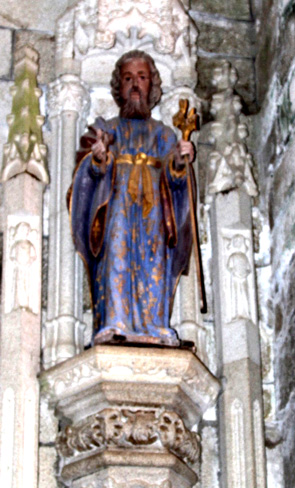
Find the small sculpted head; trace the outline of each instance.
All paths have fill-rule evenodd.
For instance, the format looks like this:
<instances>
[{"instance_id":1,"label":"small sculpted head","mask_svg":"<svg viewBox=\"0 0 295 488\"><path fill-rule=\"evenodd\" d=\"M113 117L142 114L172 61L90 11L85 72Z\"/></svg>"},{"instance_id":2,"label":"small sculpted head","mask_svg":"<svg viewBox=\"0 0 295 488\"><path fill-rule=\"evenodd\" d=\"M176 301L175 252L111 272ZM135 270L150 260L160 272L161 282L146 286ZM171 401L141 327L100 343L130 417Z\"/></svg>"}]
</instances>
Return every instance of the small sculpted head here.
<instances>
[{"instance_id":1,"label":"small sculpted head","mask_svg":"<svg viewBox=\"0 0 295 488\"><path fill-rule=\"evenodd\" d=\"M117 62L114 69L111 82L112 92L115 101L120 108L120 116L127 118L148 119L151 114L151 110L159 101L161 97L161 81L159 73L151 56L142 51L134 50L123 55Z\"/></svg>"}]
</instances>

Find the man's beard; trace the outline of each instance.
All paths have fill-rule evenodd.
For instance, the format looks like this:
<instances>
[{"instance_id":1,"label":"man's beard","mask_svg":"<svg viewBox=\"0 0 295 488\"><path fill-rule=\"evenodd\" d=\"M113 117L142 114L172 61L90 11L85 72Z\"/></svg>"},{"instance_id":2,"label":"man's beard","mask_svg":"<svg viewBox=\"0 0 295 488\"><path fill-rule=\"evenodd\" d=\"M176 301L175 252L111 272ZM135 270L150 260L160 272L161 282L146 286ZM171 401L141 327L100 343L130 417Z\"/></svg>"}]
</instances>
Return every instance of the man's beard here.
<instances>
[{"instance_id":1,"label":"man's beard","mask_svg":"<svg viewBox=\"0 0 295 488\"><path fill-rule=\"evenodd\" d=\"M150 109L147 103L144 99L139 89L133 88L129 91L127 100L123 100L120 109L120 116L124 118L139 119L147 119L150 117L151 113ZM140 96L137 100L132 99L131 93L138 92Z\"/></svg>"}]
</instances>

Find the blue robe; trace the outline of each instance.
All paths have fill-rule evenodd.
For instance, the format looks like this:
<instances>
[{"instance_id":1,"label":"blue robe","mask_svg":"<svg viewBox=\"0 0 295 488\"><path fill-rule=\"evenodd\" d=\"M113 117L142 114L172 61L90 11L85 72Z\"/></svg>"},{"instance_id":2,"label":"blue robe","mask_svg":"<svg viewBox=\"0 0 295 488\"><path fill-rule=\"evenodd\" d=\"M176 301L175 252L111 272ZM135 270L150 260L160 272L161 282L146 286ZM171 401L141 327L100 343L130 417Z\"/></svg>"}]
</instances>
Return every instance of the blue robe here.
<instances>
[{"instance_id":1,"label":"blue robe","mask_svg":"<svg viewBox=\"0 0 295 488\"><path fill-rule=\"evenodd\" d=\"M178 171L174 168L173 157L176 141L174 132L162 123L151 118L147 120L127 119L117 117L108 121L98 118L93 127L102 129L113 136L113 143L109 148L107 165L103 166L94 160L90 149L96 137L93 128L81 140L81 148L77 158L82 160L77 166L70 191L70 218L75 246L84 261L90 281L94 323L94 336L110 331L123 335L151 337L168 342L177 338L175 331L168 326L176 287L180 274L187 269L191 247L191 238L186 176L183 170Z\"/></svg>"}]
</instances>

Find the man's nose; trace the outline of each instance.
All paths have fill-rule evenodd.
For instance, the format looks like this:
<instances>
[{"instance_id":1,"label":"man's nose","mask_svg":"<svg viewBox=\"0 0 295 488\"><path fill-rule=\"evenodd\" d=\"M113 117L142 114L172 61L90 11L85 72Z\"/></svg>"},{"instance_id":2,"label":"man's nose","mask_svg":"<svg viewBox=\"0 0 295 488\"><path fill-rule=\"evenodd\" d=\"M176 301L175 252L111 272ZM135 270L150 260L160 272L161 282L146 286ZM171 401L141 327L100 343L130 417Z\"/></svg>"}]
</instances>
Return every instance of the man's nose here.
<instances>
[{"instance_id":1,"label":"man's nose","mask_svg":"<svg viewBox=\"0 0 295 488\"><path fill-rule=\"evenodd\" d=\"M133 87L138 87L138 79L139 78L135 77L133 79Z\"/></svg>"}]
</instances>

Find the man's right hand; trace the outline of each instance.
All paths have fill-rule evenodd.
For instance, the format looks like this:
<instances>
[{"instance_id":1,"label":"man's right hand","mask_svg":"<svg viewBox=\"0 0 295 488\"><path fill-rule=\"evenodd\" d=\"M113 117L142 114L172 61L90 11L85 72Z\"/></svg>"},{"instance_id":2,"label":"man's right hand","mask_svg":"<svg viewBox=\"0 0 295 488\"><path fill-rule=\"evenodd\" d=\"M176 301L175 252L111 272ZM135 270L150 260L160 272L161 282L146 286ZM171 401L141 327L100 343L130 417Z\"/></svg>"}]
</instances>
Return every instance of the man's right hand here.
<instances>
[{"instance_id":1,"label":"man's right hand","mask_svg":"<svg viewBox=\"0 0 295 488\"><path fill-rule=\"evenodd\" d=\"M103 165L106 163L107 158L107 154L109 146L113 141L113 136L104 131L100 129L96 129L96 141L91 147L95 160Z\"/></svg>"}]
</instances>

